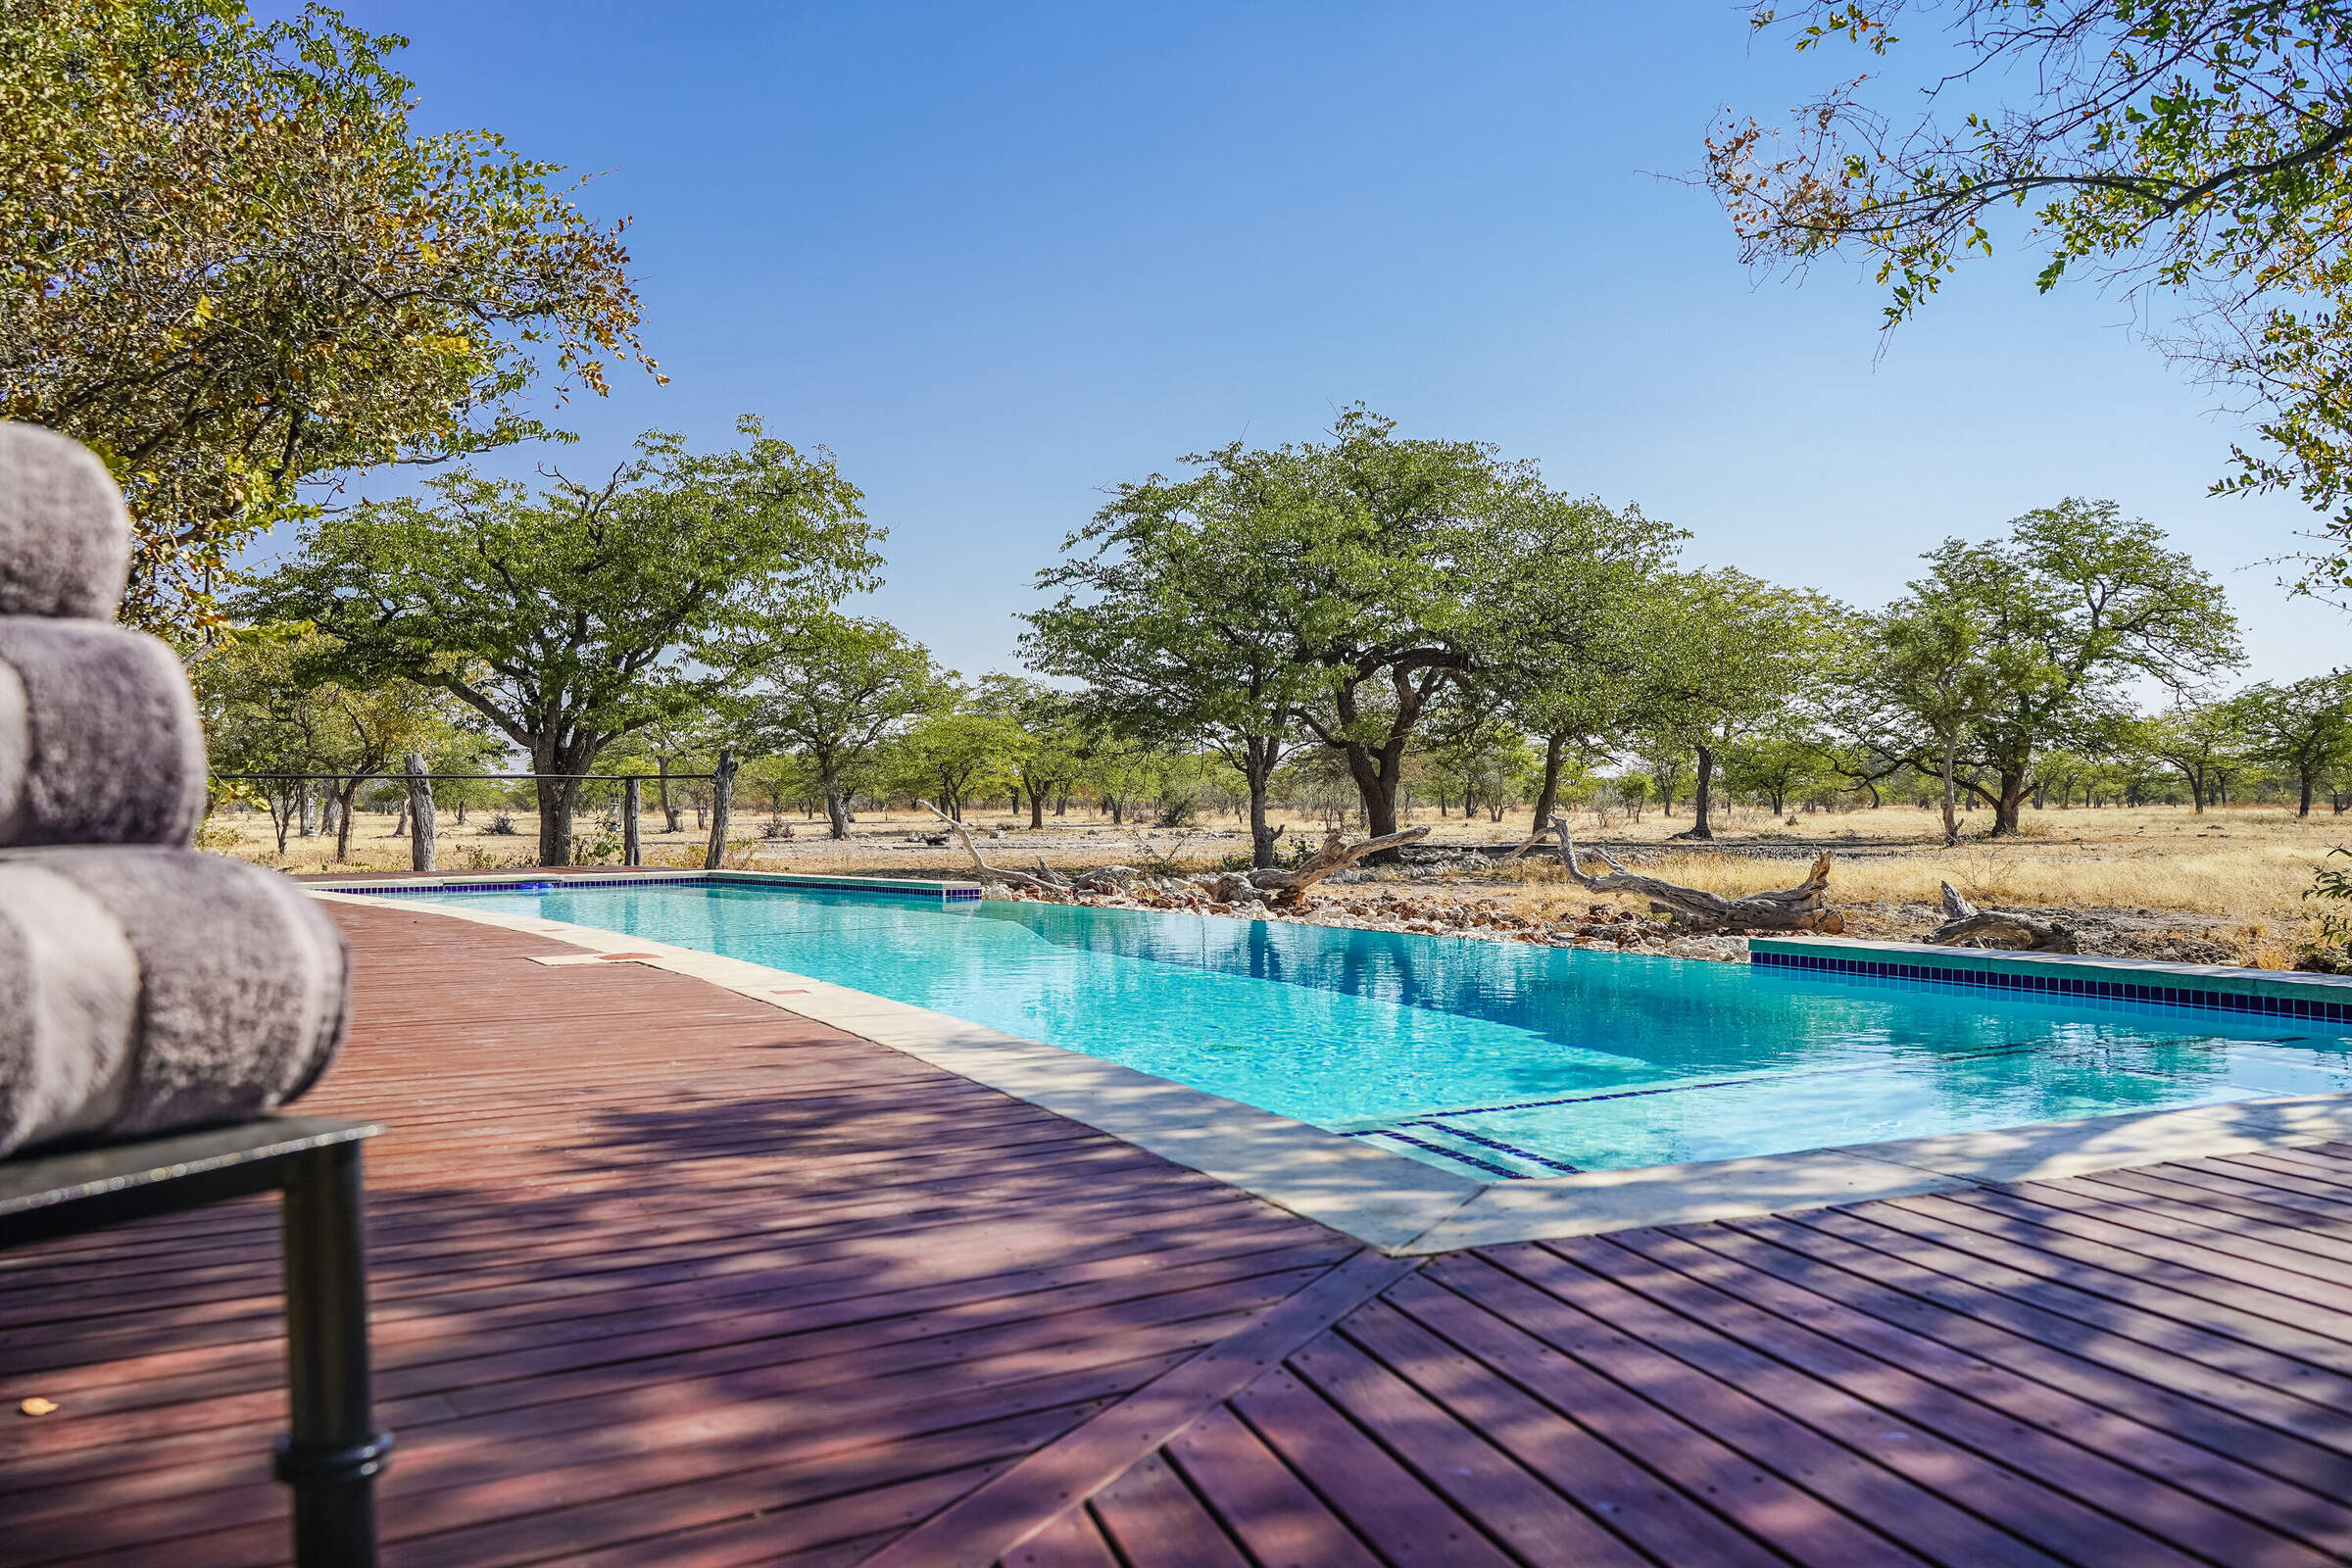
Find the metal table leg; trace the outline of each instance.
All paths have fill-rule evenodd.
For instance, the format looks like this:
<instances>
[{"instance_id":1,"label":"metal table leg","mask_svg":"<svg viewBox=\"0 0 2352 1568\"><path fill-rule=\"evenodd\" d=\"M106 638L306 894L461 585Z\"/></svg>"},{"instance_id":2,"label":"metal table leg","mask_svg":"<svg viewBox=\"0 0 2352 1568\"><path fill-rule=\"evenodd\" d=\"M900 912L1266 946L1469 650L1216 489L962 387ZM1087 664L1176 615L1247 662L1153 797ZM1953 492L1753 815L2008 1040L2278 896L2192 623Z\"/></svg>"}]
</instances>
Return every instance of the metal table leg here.
<instances>
[{"instance_id":1,"label":"metal table leg","mask_svg":"<svg viewBox=\"0 0 2352 1568\"><path fill-rule=\"evenodd\" d=\"M374 1426L371 1407L360 1142L350 1141L304 1152L290 1159L284 1183L282 1221L291 1422L275 1452L275 1475L293 1488L296 1559L302 1568L372 1568L376 1561L373 1482L386 1464L392 1439Z\"/></svg>"}]
</instances>

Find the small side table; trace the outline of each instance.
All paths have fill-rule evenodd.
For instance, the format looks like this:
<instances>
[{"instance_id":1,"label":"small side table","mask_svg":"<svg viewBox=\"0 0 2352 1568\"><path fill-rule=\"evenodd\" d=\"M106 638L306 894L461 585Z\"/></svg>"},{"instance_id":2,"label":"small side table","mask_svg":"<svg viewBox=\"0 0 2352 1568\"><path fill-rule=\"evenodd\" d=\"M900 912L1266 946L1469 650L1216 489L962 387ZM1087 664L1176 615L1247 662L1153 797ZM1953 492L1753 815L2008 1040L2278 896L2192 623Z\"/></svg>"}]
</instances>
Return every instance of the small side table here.
<instances>
[{"instance_id":1,"label":"small side table","mask_svg":"<svg viewBox=\"0 0 2352 1568\"><path fill-rule=\"evenodd\" d=\"M361 1144L385 1129L372 1122L271 1116L246 1123L79 1151L0 1160L0 1250L271 1190L279 1190L291 1431L277 1442L273 1473L293 1490L296 1562L303 1568L372 1568L377 1561L373 1483L388 1461L392 1436L375 1428L371 1405Z\"/></svg>"}]
</instances>

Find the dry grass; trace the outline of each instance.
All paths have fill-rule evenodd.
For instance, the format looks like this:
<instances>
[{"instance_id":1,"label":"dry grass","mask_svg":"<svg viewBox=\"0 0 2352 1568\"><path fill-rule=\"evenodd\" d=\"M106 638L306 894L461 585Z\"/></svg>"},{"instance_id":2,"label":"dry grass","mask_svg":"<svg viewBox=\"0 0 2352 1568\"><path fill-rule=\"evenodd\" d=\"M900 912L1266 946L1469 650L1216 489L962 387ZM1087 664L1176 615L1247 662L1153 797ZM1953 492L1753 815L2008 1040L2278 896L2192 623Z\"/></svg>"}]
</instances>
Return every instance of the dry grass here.
<instances>
[{"instance_id":1,"label":"dry grass","mask_svg":"<svg viewBox=\"0 0 2352 1568\"><path fill-rule=\"evenodd\" d=\"M1804 874L1799 843L1839 849L1830 884L1839 904L1934 904L1944 879L1981 904L2164 912L2293 928L2302 922L2313 868L2333 845L2352 839L2352 819L2322 811L2305 820L2278 808L2080 809L2028 812L2024 835L2004 842L1974 836L1945 851L1934 812L1890 807L1881 810L1800 814L1794 824L1741 808L1720 841L1729 849L1788 843L1786 855L1725 854L1672 842L1688 815L1602 824L1586 812L1573 824L1579 835L1631 846L1648 873L1732 896L1788 885ZM1180 853L1186 864L1205 865L1247 850L1247 842L1228 821L1192 832L1148 832L1074 812L1034 837L1009 813L973 812L975 830L1005 829L986 850L1000 862L1023 867L1040 856L1059 866L1081 866ZM730 860L814 872L876 873L954 870L963 862L959 850L906 845L907 831L933 825L913 811L862 814L857 839L839 845L822 837L822 823L791 818L793 840L759 839L764 817L740 818ZM291 871L407 868L407 840L388 836L394 817L364 812L356 824L351 860L335 862L331 838L290 839L286 856L276 855L265 816L224 810L208 823L204 846ZM471 870L531 863L536 844L536 819L516 812L512 835L486 835L487 814L476 811L462 829L446 814L438 827L443 867ZM1523 809L1499 824L1419 812L1435 844L1516 842L1529 831ZM1590 901L1567 883L1547 852L1515 867L1527 905L1545 909ZM650 862L700 865L705 838L688 814L678 835L646 833ZM1320 826L1300 821L1291 836L1312 842ZM1974 835L1990 826L1980 812L1969 823Z\"/></svg>"}]
</instances>

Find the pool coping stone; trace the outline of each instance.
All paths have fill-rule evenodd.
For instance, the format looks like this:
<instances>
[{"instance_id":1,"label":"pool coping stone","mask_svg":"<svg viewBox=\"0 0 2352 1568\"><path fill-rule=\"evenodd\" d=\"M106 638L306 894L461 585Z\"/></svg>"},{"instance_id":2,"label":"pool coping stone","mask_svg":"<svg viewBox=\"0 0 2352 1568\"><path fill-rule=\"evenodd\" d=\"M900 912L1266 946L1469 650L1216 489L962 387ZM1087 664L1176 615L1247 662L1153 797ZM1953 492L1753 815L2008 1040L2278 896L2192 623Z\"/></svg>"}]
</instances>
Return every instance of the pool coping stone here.
<instances>
[{"instance_id":1,"label":"pool coping stone","mask_svg":"<svg viewBox=\"0 0 2352 1568\"><path fill-rule=\"evenodd\" d=\"M2352 1138L2352 1094L2282 1097L1705 1162L1484 1183L1280 1115L1083 1054L764 964L564 922L311 885L315 898L443 915L561 941L582 952L535 956L549 966L629 960L690 976L899 1052L1145 1150L1398 1256L1780 1212L2084 1174L2156 1162ZM733 874L761 882L815 881L758 872Z\"/></svg>"}]
</instances>

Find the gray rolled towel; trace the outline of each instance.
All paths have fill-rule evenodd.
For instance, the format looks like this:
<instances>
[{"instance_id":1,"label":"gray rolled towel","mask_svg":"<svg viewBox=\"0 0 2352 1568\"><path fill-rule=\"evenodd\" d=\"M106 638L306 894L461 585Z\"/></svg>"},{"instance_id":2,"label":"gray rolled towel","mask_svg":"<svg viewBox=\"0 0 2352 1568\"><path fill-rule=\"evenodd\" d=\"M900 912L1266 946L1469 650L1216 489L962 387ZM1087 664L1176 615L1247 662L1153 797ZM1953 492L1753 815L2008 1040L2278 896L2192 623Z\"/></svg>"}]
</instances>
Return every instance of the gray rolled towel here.
<instances>
[{"instance_id":1,"label":"gray rolled towel","mask_svg":"<svg viewBox=\"0 0 2352 1568\"><path fill-rule=\"evenodd\" d=\"M57 1141L134 1137L265 1114L304 1093L323 1071L344 1032L348 1012L348 959L340 933L321 908L288 878L256 866L191 851L152 847L73 847L0 852L0 1155Z\"/></svg>"},{"instance_id":2,"label":"gray rolled towel","mask_svg":"<svg viewBox=\"0 0 2352 1568\"><path fill-rule=\"evenodd\" d=\"M0 616L0 846L111 843L187 845L202 822L206 796L206 757L202 731L186 674L170 646L143 634L97 622Z\"/></svg>"},{"instance_id":3,"label":"gray rolled towel","mask_svg":"<svg viewBox=\"0 0 2352 1568\"><path fill-rule=\"evenodd\" d=\"M76 441L37 425L0 421L0 614L112 619L125 587L129 559L129 525L120 491L100 459Z\"/></svg>"}]
</instances>

